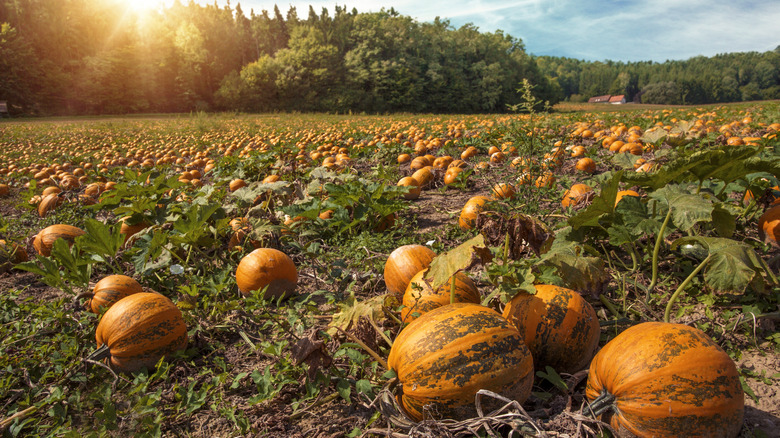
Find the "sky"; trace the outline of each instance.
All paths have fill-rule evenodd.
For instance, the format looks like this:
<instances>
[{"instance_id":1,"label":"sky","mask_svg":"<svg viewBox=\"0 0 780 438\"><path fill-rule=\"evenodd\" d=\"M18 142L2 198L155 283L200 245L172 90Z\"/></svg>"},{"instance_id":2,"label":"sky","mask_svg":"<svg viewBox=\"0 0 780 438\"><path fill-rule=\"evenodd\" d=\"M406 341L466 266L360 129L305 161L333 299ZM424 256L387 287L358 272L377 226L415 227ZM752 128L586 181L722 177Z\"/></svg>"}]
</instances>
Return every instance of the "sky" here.
<instances>
[{"instance_id":1,"label":"sky","mask_svg":"<svg viewBox=\"0 0 780 438\"><path fill-rule=\"evenodd\" d=\"M349 11L354 7L359 12L374 12L392 7L402 15L410 16L420 22L432 21L436 17L448 19L455 28L467 23L477 26L481 32L493 32L498 30L522 40L527 52L534 55L560 56L591 61L651 61L682 60L701 55L709 57L723 53L752 51L763 52L773 50L780 45L780 1L776 0L473 0L405 0L388 2L383 0L339 1L293 1L231 0L232 8L239 2L246 15L252 8L257 14L264 10L273 11L274 3L285 15L290 6L295 6L299 17L305 19L311 4L318 15L325 6L332 15L335 5L346 6ZM199 3L213 4L215 0L198 0ZM227 0L217 0L217 5L224 6Z\"/></svg>"}]
</instances>

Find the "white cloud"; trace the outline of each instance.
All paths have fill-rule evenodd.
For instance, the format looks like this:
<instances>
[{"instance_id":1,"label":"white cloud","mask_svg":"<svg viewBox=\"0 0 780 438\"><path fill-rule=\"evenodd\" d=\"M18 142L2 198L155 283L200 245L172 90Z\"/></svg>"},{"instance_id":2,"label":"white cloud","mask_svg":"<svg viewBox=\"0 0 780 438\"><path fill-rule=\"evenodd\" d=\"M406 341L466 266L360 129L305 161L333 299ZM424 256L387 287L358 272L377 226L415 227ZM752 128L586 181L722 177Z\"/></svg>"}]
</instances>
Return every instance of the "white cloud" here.
<instances>
[{"instance_id":1,"label":"white cloud","mask_svg":"<svg viewBox=\"0 0 780 438\"><path fill-rule=\"evenodd\" d=\"M486 33L501 29L506 33L522 39L527 51L539 55L567 56L580 59L633 61L650 60L662 62L668 59L685 59L699 55L711 56L725 52L773 50L780 42L780 8L775 0L752 0L735 2L731 0L606 0L592 1L570 0L486 0L412 1L408 0L389 2L379 0L357 1L296 1L277 3L284 14L291 5L296 6L299 17L305 18L310 4L318 14L324 6L332 13L335 5L346 6L349 11L354 7L360 12L374 12L392 7L401 14L410 16L420 21L431 21L437 16L449 20L455 28L470 22ZM262 9L273 10L274 1L243 0L240 5L247 13L252 7L258 14ZM214 0L198 0L202 3L213 3ZM219 5L225 4L225 0L218 0Z\"/></svg>"}]
</instances>

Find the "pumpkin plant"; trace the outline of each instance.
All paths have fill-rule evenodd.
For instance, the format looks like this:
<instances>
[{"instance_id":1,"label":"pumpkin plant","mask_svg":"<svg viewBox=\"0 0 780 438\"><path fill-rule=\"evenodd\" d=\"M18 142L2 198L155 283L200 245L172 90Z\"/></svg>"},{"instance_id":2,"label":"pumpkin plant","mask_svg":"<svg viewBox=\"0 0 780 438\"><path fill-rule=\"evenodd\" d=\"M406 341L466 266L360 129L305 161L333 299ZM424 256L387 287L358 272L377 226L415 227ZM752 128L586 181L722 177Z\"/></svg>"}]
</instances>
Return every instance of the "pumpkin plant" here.
<instances>
[{"instance_id":1,"label":"pumpkin plant","mask_svg":"<svg viewBox=\"0 0 780 438\"><path fill-rule=\"evenodd\" d=\"M467 302L479 304L481 297L476 286L469 276L461 271L456 272L451 279L434 290L429 282L422 278L427 271L423 269L413 276L409 283L403 296L401 318L402 323L411 322L419 316L438 307L455 302Z\"/></svg>"},{"instance_id":2,"label":"pumpkin plant","mask_svg":"<svg viewBox=\"0 0 780 438\"><path fill-rule=\"evenodd\" d=\"M744 396L737 367L728 355L710 338L698 329L683 325L658 322L649 322L636 325L624 331L604 346L594 357L589 370L586 395L590 403L586 410L608 422L622 436L652 437L703 436L736 437L742 427L744 411Z\"/></svg>"}]
</instances>

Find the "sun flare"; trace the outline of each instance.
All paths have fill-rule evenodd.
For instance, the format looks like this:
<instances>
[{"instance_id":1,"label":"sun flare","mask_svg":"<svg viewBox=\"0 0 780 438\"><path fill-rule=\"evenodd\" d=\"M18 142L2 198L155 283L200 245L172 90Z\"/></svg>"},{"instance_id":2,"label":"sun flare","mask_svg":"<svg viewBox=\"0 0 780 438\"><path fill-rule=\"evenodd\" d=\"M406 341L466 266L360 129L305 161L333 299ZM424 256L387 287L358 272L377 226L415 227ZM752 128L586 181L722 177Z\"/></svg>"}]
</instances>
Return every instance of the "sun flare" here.
<instances>
[{"instance_id":1,"label":"sun flare","mask_svg":"<svg viewBox=\"0 0 780 438\"><path fill-rule=\"evenodd\" d=\"M165 6L166 2L163 0L127 0L123 2L129 10L139 13L146 12L152 10L158 9Z\"/></svg>"}]
</instances>

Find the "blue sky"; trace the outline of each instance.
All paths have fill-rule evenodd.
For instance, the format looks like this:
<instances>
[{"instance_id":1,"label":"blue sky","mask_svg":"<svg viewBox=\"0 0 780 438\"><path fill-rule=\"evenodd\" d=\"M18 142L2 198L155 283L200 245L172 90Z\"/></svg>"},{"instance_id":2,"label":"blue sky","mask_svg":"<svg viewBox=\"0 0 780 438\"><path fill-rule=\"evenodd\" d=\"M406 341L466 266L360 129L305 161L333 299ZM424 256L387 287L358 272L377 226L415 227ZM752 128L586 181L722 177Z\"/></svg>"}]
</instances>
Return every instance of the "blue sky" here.
<instances>
[{"instance_id":1,"label":"blue sky","mask_svg":"<svg viewBox=\"0 0 780 438\"><path fill-rule=\"evenodd\" d=\"M433 20L437 16L448 19L455 28L471 22L484 32L492 32L499 29L523 41L527 52L538 55L562 56L585 60L648 61L684 60L698 55L713 56L719 53L774 50L780 43L780 2L776 0L475 0L406 0L389 2L378 0L346 1L292 1L276 2L283 14L292 6L296 6L299 17L306 18L310 4L319 13L324 6L332 13L336 4L363 12L372 12L391 7L403 15L411 16L421 22ZM275 1L241 0L240 4L247 15L252 8L258 13L264 9L272 11ZM197 0L201 3L213 4L214 0ZM225 5L227 0L216 0L218 5ZM238 0L232 0L230 4L234 7Z\"/></svg>"}]
</instances>

